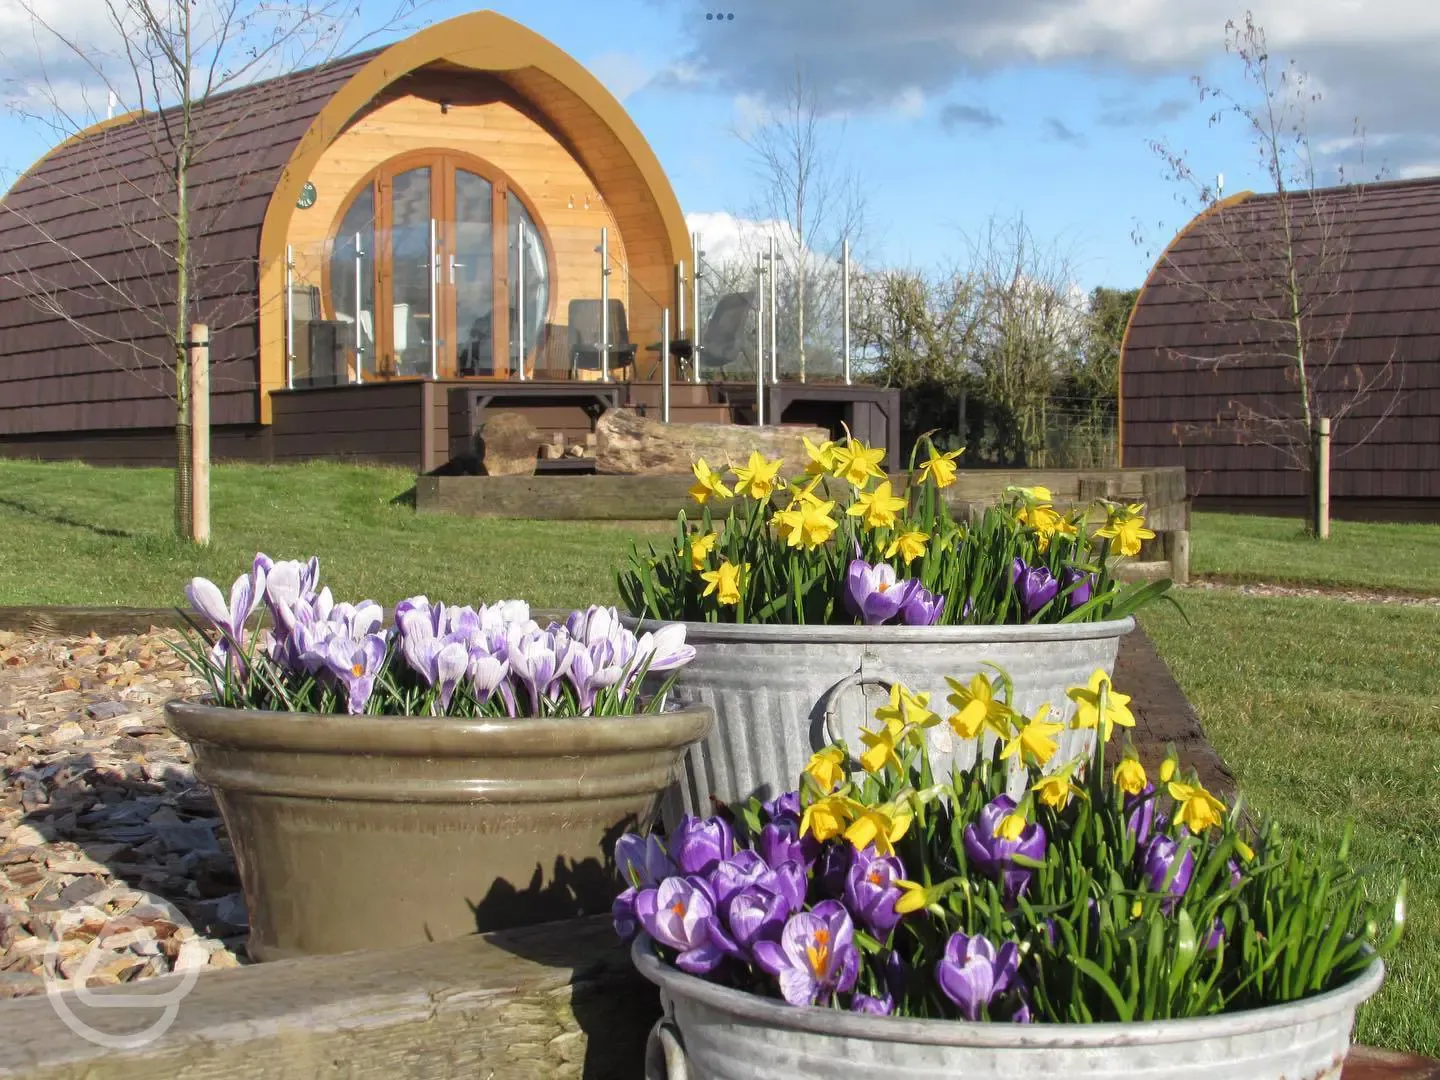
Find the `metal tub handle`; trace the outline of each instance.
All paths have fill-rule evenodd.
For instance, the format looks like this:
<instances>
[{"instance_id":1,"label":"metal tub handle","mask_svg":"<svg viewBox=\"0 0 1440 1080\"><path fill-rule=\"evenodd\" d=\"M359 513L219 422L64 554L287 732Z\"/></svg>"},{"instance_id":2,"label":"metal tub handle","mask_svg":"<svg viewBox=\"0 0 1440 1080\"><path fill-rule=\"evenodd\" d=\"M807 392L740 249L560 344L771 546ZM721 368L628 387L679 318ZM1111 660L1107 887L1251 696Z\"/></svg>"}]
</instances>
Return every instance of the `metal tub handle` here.
<instances>
[{"instance_id":1,"label":"metal tub handle","mask_svg":"<svg viewBox=\"0 0 1440 1080\"><path fill-rule=\"evenodd\" d=\"M822 716L821 729L826 745L838 742L842 735L839 729L838 704L841 697L848 689L875 685L889 693L893 687L902 681L887 674L865 674L860 671L856 671L837 682L825 694L825 706Z\"/></svg>"},{"instance_id":2,"label":"metal tub handle","mask_svg":"<svg viewBox=\"0 0 1440 1080\"><path fill-rule=\"evenodd\" d=\"M647 1041L644 1080L687 1080L688 1074L683 1044L679 1030L672 1019L665 1017L657 1021L650 1031Z\"/></svg>"}]
</instances>

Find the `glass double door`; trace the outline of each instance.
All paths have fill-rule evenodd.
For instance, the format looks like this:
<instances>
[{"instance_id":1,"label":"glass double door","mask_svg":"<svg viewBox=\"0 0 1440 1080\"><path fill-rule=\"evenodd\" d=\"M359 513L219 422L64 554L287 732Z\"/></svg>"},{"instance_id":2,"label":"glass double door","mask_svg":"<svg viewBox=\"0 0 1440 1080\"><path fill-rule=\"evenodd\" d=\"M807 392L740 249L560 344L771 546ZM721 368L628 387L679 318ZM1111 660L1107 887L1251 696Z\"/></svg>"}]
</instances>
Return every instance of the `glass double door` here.
<instances>
[{"instance_id":1,"label":"glass double door","mask_svg":"<svg viewBox=\"0 0 1440 1080\"><path fill-rule=\"evenodd\" d=\"M535 351L548 313L549 283L548 253L527 206L505 179L465 155L437 152L401 156L376 172L371 188L361 187L348 207L336 237L331 277L334 308L342 319L353 311L362 371L370 378L407 377L519 376L533 372Z\"/></svg>"}]
</instances>

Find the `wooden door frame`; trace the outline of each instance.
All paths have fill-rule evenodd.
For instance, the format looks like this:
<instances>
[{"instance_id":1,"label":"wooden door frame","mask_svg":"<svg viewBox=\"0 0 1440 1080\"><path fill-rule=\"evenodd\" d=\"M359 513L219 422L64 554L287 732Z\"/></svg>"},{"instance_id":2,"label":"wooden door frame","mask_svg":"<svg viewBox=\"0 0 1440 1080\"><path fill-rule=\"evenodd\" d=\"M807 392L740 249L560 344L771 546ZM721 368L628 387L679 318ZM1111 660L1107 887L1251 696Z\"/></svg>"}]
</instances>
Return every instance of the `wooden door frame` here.
<instances>
[{"instance_id":1,"label":"wooden door frame","mask_svg":"<svg viewBox=\"0 0 1440 1080\"><path fill-rule=\"evenodd\" d=\"M512 191L524 207L540 236L549 284L544 322L554 323L558 293L555 247L534 202L506 171L480 157L452 147L433 147L406 151L380 162L350 189L342 203L330 235L331 251L339 228L357 195L368 186L374 198L374 255L372 271L374 366L377 379L396 379L393 347L381 349L381 342L393 343L393 224L391 210L392 183L395 175L421 167L429 167L431 216L436 221L436 249L431 273L440 279L435 283L436 311L431 312L432 335L437 342L436 378L456 379L457 320L454 288L449 281L449 256L455 252L455 173L458 168L486 179L491 185L492 278L494 285L492 308L492 376L478 378L510 379L510 335L508 258L509 222L507 195ZM322 307L334 308L328 256L322 263ZM543 329L536 329L536 351L543 343Z\"/></svg>"}]
</instances>

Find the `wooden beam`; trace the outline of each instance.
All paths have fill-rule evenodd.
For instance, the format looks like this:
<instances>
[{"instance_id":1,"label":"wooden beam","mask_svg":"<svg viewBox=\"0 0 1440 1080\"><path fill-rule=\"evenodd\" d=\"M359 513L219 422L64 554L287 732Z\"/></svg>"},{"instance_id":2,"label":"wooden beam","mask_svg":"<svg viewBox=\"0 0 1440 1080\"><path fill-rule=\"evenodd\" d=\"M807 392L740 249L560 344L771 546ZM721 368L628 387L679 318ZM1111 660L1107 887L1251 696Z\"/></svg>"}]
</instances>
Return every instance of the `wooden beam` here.
<instances>
[{"instance_id":1,"label":"wooden beam","mask_svg":"<svg viewBox=\"0 0 1440 1080\"><path fill-rule=\"evenodd\" d=\"M658 993L635 973L606 916L400 949L278 962L200 975L179 1005L172 1024L149 1044L122 1051L95 1045L67 1026L46 996L0 1002L0 1078L7 1080L218 1080L262 1076L275 1080L436 1078L462 1076L500 1080L640 1076L646 1035L659 1011ZM94 1008L69 991L64 1001L87 1026L116 1035L141 1031L160 1017L162 1009ZM180 975L92 991L95 996L162 994L180 984Z\"/></svg>"}]
</instances>

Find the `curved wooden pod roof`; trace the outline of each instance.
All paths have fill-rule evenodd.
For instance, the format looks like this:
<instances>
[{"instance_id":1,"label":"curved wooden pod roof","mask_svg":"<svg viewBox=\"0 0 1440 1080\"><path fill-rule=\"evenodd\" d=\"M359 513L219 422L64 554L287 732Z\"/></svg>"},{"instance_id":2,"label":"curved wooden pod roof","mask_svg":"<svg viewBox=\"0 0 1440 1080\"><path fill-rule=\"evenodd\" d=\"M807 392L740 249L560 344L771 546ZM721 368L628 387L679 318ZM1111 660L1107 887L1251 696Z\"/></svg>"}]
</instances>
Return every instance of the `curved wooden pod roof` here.
<instances>
[{"instance_id":1,"label":"curved wooden pod roof","mask_svg":"<svg viewBox=\"0 0 1440 1080\"><path fill-rule=\"evenodd\" d=\"M670 297L675 260L688 250L689 236L680 205L654 153L623 107L591 73L555 45L505 17L486 10L453 18L386 47L216 96L198 121L211 140L191 183L197 219L205 222L197 253L198 297L202 318L211 306L246 296L259 311L234 320L233 340L214 343L214 423L269 422L269 391L284 385L284 273L286 235L302 186L326 147L388 87L421 68L482 72L504 81L548 119L593 179L622 230L664 239L626 244L633 273L657 297ZM132 229L116 223L154 214L143 191L159 181L156 158L144 150L162 116L150 114L104 122L55 148L14 185L2 204L17 213L0 214L0 259L74 278L76 260L52 242L59 238L99 274L124 264L124 274L152 279L148 295L156 295L166 275L163 259L137 249ZM95 404L127 395L112 361L85 361L82 341L68 348L57 372L104 382L104 388L49 392L47 411L61 404ZM141 402L142 423L104 424L91 408L72 409L66 427L161 426L174 422L166 397L152 394ZM106 336L156 336L134 316L113 310ZM0 331L28 325L12 304L26 304L11 291L0 293ZM0 435L26 430L7 425L0 405ZM254 356L257 337L260 364L222 357ZM54 357L41 332L27 335ZM242 171L247 180L238 191L233 180Z\"/></svg>"},{"instance_id":2,"label":"curved wooden pod roof","mask_svg":"<svg viewBox=\"0 0 1440 1080\"><path fill-rule=\"evenodd\" d=\"M1125 466L1187 465L1194 495L1291 499L1304 494L1302 479L1275 450L1240 439L1230 418L1237 409L1269 409L1298 399L1280 333L1242 315L1276 299L1271 283L1283 265L1274 252L1285 220L1278 195L1241 192L1206 209L1177 234L1148 275L1128 323L1121 349L1120 436ZM1291 194L1291 215L1309 295L1323 300L1311 315L1311 334L1338 342L1320 394L1343 400L1348 380L1371 377L1395 361L1389 388L1363 403L1337 428L1332 491L1336 497L1440 498L1440 178L1324 189ZM1320 236L1336 256L1322 264L1316 253ZM1228 306L1212 299L1224 289L1237 300ZM1359 447L1352 443L1373 429L1375 433Z\"/></svg>"}]
</instances>

